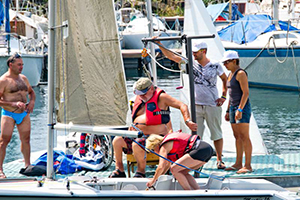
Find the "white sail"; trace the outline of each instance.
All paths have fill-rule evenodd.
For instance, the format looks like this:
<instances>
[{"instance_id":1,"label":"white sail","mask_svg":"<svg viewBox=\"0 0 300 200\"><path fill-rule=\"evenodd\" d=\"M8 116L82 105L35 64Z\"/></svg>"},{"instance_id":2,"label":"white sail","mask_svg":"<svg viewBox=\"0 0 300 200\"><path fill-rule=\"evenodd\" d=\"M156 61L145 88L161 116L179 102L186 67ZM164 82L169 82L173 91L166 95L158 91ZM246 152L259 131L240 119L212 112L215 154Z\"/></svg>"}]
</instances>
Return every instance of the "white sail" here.
<instances>
[{"instance_id":1,"label":"white sail","mask_svg":"<svg viewBox=\"0 0 300 200\"><path fill-rule=\"evenodd\" d=\"M215 39L201 39L207 43L208 47L207 57L213 61L218 61L223 57L224 48L218 35L216 29L213 24L212 20L205 7L202 0L185 0L184 33L190 36L194 36L215 35ZM252 142L253 148L253 154L266 154L267 150L265 146L255 120L252 113L250 124L250 137ZM222 115L222 128L224 140L223 153L235 153L235 140L230 123L226 121ZM188 87L184 87L181 93L181 99L186 103L190 103ZM210 139L210 133L206 125L204 136L204 140L212 144L212 142ZM222 90L222 82L218 77L217 85L220 97ZM184 85L188 85L188 74L183 74ZM226 111L228 103L228 99L222 107L223 111L223 116ZM186 126L181 123L181 128L187 131ZM229 71L223 68L226 74L228 75ZM251 100L251 93L250 98Z\"/></svg>"},{"instance_id":2,"label":"white sail","mask_svg":"<svg viewBox=\"0 0 300 200\"><path fill-rule=\"evenodd\" d=\"M56 63L57 67L56 71L57 77L56 99L59 104L58 121L66 124L70 123L82 125L104 125L108 126L125 125L128 108L127 94L124 71L119 44L117 28L115 17L112 0L95 0L85 1L70 0L66 1L57 1L58 6L56 12L56 20L58 24L68 23L68 37L64 38L62 31L57 31L56 38Z\"/></svg>"}]
</instances>

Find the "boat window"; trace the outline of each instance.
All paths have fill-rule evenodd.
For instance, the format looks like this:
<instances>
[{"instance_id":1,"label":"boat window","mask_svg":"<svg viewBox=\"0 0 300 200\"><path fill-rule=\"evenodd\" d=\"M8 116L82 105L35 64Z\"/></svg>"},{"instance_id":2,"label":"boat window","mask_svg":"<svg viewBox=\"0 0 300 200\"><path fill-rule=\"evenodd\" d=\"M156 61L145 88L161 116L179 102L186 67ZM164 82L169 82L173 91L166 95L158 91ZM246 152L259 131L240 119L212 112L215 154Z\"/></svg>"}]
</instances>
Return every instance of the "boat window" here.
<instances>
[{"instance_id":1,"label":"boat window","mask_svg":"<svg viewBox=\"0 0 300 200\"><path fill-rule=\"evenodd\" d=\"M276 39L278 39L287 38L287 34L283 33L279 34L275 34L272 36ZM293 34L289 34L288 38L298 38Z\"/></svg>"}]
</instances>

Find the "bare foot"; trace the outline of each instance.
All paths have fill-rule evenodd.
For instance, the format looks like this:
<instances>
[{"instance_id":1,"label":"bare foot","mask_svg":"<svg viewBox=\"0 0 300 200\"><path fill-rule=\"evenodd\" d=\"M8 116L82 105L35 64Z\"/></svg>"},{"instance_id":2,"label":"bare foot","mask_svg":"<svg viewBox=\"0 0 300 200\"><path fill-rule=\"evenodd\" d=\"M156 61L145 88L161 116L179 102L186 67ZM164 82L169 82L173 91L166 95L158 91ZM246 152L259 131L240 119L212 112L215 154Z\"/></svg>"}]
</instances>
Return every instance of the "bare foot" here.
<instances>
[{"instance_id":1,"label":"bare foot","mask_svg":"<svg viewBox=\"0 0 300 200\"><path fill-rule=\"evenodd\" d=\"M240 167L236 165L231 165L233 166L228 167L223 170L228 171L237 171L243 167L241 165Z\"/></svg>"},{"instance_id":2,"label":"bare foot","mask_svg":"<svg viewBox=\"0 0 300 200\"><path fill-rule=\"evenodd\" d=\"M242 168L235 173L240 174L244 174L253 172L252 168L249 169L245 167Z\"/></svg>"},{"instance_id":3,"label":"bare foot","mask_svg":"<svg viewBox=\"0 0 300 200\"><path fill-rule=\"evenodd\" d=\"M0 179L5 179L6 177L6 176L3 171L0 171Z\"/></svg>"}]
</instances>

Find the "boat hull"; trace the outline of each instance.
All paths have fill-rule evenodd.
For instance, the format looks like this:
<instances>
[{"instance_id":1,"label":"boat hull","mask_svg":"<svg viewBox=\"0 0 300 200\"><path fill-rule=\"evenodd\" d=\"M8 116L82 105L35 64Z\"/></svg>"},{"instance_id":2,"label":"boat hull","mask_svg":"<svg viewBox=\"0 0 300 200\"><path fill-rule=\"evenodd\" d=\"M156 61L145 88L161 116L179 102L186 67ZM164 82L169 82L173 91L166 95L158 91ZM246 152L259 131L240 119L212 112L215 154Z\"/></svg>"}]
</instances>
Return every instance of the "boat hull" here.
<instances>
[{"instance_id":1,"label":"boat hull","mask_svg":"<svg viewBox=\"0 0 300 200\"><path fill-rule=\"evenodd\" d=\"M42 71L44 63L44 59L43 55L23 54L21 54L24 64L23 70L22 73L23 74L27 77L31 86L36 86L39 84ZM1 76L6 72L8 68L6 62L9 57L9 55L0 55L0 74Z\"/></svg>"},{"instance_id":2,"label":"boat hull","mask_svg":"<svg viewBox=\"0 0 300 200\"><path fill-rule=\"evenodd\" d=\"M268 49L256 48L246 48L248 47L237 48L231 47L227 48L225 47L226 50L234 50L238 52L240 57L240 66L247 71L250 86L254 86L270 88L279 89L296 90L300 90L300 81L299 74L300 70L299 66L300 62L300 47L294 47L293 49L279 48L276 49L276 55L273 48ZM281 63L282 60L285 60L285 62Z\"/></svg>"},{"instance_id":3,"label":"boat hull","mask_svg":"<svg viewBox=\"0 0 300 200\"><path fill-rule=\"evenodd\" d=\"M247 199L251 200L258 199L262 200L299 199L299 197L291 194L282 188L270 182L260 179L239 179L224 181L221 188L207 188L203 185L203 188L199 190L187 191L182 190L179 184L171 179L171 184L164 183L162 191L158 186L155 190L145 190L146 184L150 179L144 178L139 179L133 178L119 178L115 179L105 179L94 182L92 181L86 184L80 182L88 182L88 179L79 181L71 180L67 185L67 180L51 181L46 181L39 187L38 181L30 180L8 180L0 182L0 199L44 199L55 199L57 200L69 198L76 199L155 199L190 199L213 200L217 199L230 200L243 200ZM197 182L201 186L207 182L207 179L201 178L197 179ZM166 189L165 185L169 185L171 189Z\"/></svg>"}]
</instances>

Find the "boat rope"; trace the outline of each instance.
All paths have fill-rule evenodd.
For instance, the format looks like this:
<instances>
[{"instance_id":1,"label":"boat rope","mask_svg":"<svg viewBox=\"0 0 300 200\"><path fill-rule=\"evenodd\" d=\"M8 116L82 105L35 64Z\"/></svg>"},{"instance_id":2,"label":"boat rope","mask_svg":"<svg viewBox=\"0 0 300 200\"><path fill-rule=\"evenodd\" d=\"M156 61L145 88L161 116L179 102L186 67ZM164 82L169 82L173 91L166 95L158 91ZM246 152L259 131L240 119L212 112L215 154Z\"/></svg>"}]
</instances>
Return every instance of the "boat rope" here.
<instances>
[{"instance_id":1,"label":"boat rope","mask_svg":"<svg viewBox=\"0 0 300 200\"><path fill-rule=\"evenodd\" d=\"M178 66L180 70L175 70L167 68L162 65L149 53L150 54L148 54L153 61L160 67L165 70L177 73L179 73L183 72L183 71L180 66L179 64Z\"/></svg>"},{"instance_id":2,"label":"boat rope","mask_svg":"<svg viewBox=\"0 0 300 200\"><path fill-rule=\"evenodd\" d=\"M284 59L282 60L279 59L277 55L275 40L274 36L271 36L269 39L268 43L267 43L268 45L267 50L269 54L270 55L274 55L277 61L278 62L282 64L283 63L287 60L288 56L288 52L290 44L287 48L286 51L286 55ZM270 43L271 39L273 42L274 50L272 53L270 50Z\"/></svg>"},{"instance_id":3,"label":"boat rope","mask_svg":"<svg viewBox=\"0 0 300 200\"><path fill-rule=\"evenodd\" d=\"M147 51L148 54L153 61L160 67L165 70L177 73L180 73L184 71L185 70L181 69L180 64L178 66L180 70L173 70L165 67L158 62L157 62L156 58L153 57L149 51ZM178 53L167 48L160 44L156 43L155 44L157 45L174 54L180 57L185 60L187 60L187 58L183 56Z\"/></svg>"},{"instance_id":4,"label":"boat rope","mask_svg":"<svg viewBox=\"0 0 300 200\"><path fill-rule=\"evenodd\" d=\"M132 141L139 145L141 147L146 151L150 152L167 161L173 164L175 164L179 166L195 172L206 176L211 177L217 180L223 181L226 178L223 176L218 176L210 174L211 175L202 172L195 169L190 168L186 166L175 162L169 159L164 157L150 149L147 148L143 145L138 142L134 139L132 139Z\"/></svg>"},{"instance_id":5,"label":"boat rope","mask_svg":"<svg viewBox=\"0 0 300 200\"><path fill-rule=\"evenodd\" d=\"M275 55L275 57L277 61L278 62L282 64L283 63L288 59L288 53L289 49L291 49L293 61L293 65L295 70L296 80L298 88L298 91L300 91L300 88L299 77L296 63L295 58L293 45L295 44L295 41L292 41L288 46L286 49L286 55L284 59L282 60L279 59L277 55L275 41L274 36L271 36L269 39L268 45L271 39L273 39L274 52L270 52L269 49L269 45L268 48L268 53L271 55Z\"/></svg>"},{"instance_id":6,"label":"boat rope","mask_svg":"<svg viewBox=\"0 0 300 200\"><path fill-rule=\"evenodd\" d=\"M269 55L274 55L277 62L281 63L282 64L286 61L288 57L288 52L290 48L292 53L293 64L295 71L296 79L299 93L300 91L299 73L299 71L298 73L295 57L293 45L295 44L294 41L289 44L286 50L286 55L284 59L282 60L279 59L277 53L276 48L277 48L275 44L275 40L274 36L271 36L268 41L267 43L256 56L244 69L245 70L247 70L257 58L261 55L263 51L267 48L267 51ZM272 52L270 49L270 43L273 38L274 51Z\"/></svg>"},{"instance_id":7,"label":"boat rope","mask_svg":"<svg viewBox=\"0 0 300 200\"><path fill-rule=\"evenodd\" d=\"M261 50L256 56L244 69L245 70L247 70L251 65L262 53L267 46L268 46L269 42L261 49Z\"/></svg>"},{"instance_id":8,"label":"boat rope","mask_svg":"<svg viewBox=\"0 0 300 200\"><path fill-rule=\"evenodd\" d=\"M151 74L153 74L150 67L149 68L148 70L147 66L149 63L150 62L148 58L147 60L148 54L146 47L144 47L141 53L142 59L141 61L143 70L147 77L151 80L153 80L153 75Z\"/></svg>"},{"instance_id":9,"label":"boat rope","mask_svg":"<svg viewBox=\"0 0 300 200\"><path fill-rule=\"evenodd\" d=\"M217 180L223 181L226 178L223 176L218 176L210 174L210 175L197 170L193 169L181 164L175 162L157 153L152 150L147 148L143 145L138 142L134 139L130 139L137 144L146 151L149 152L150 152L167 161L173 164L175 164L182 167L200 174L211 177ZM131 124L131 126L141 133L143 132L133 124ZM143 136L145 136L144 134Z\"/></svg>"}]
</instances>

